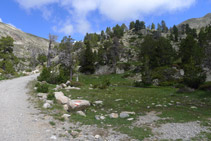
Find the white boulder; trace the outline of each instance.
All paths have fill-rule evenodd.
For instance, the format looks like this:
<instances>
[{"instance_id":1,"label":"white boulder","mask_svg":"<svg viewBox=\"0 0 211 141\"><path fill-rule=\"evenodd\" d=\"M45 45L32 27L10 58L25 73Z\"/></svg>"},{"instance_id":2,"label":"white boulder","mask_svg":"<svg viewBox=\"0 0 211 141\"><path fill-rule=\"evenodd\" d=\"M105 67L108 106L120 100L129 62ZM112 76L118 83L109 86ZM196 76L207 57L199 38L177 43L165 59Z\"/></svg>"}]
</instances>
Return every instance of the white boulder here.
<instances>
[{"instance_id":1,"label":"white boulder","mask_svg":"<svg viewBox=\"0 0 211 141\"><path fill-rule=\"evenodd\" d=\"M86 108L90 106L90 102L86 100L71 100L68 102L68 106L69 110L81 110Z\"/></svg>"},{"instance_id":2,"label":"white boulder","mask_svg":"<svg viewBox=\"0 0 211 141\"><path fill-rule=\"evenodd\" d=\"M63 92L54 92L55 96L56 99L58 103L63 104L67 104L69 102L69 98L65 96L64 96Z\"/></svg>"}]
</instances>

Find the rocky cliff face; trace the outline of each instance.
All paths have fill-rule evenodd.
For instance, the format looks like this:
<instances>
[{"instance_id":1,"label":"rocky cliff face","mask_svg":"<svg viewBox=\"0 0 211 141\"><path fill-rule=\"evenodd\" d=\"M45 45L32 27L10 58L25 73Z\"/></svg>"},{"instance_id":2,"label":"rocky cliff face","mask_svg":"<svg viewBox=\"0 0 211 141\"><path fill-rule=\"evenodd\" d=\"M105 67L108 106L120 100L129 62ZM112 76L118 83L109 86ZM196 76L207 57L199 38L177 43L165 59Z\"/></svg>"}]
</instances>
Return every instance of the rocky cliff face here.
<instances>
[{"instance_id":1,"label":"rocky cliff face","mask_svg":"<svg viewBox=\"0 0 211 141\"><path fill-rule=\"evenodd\" d=\"M47 52L48 46L48 40L43 38L38 37L34 35L26 33L10 25L0 22L0 39L3 35L4 37L9 36L11 36L14 40L14 54L19 58L30 58L31 55L33 51L40 52Z\"/></svg>"},{"instance_id":2,"label":"rocky cliff face","mask_svg":"<svg viewBox=\"0 0 211 141\"><path fill-rule=\"evenodd\" d=\"M202 27L206 27L207 25L211 24L211 13L208 13L208 14L201 18L193 18L183 22L177 26L179 26L179 27L183 25L184 24L189 24L190 28L201 29Z\"/></svg>"}]
</instances>

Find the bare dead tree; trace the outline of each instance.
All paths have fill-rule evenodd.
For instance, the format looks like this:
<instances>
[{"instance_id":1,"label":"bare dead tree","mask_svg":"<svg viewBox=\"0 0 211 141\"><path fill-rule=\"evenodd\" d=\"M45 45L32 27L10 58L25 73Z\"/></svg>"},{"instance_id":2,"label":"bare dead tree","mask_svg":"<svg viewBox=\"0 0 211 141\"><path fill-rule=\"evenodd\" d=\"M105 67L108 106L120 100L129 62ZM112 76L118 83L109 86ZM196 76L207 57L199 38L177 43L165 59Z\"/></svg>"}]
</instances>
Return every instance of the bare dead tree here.
<instances>
[{"instance_id":1,"label":"bare dead tree","mask_svg":"<svg viewBox=\"0 0 211 141\"><path fill-rule=\"evenodd\" d=\"M49 34L49 45L47 59L47 67L50 67L51 65L51 56L52 48L52 44L56 41L58 37L55 35Z\"/></svg>"},{"instance_id":2,"label":"bare dead tree","mask_svg":"<svg viewBox=\"0 0 211 141\"><path fill-rule=\"evenodd\" d=\"M61 64L65 65L68 69L69 67L70 77L70 81L72 81L73 73L73 53L72 55L73 47L73 42L74 40L70 37L72 36L67 37L65 36L61 42L60 47L59 59Z\"/></svg>"}]
</instances>

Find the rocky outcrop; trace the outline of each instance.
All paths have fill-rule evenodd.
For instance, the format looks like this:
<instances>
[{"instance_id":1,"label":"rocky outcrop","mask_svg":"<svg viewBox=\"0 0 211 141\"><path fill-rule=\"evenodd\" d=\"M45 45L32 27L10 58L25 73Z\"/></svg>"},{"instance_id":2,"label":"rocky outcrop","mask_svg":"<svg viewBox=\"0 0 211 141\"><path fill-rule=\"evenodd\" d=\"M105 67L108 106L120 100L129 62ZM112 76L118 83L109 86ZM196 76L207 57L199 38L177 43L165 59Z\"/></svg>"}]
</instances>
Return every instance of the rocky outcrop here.
<instances>
[{"instance_id":1,"label":"rocky outcrop","mask_svg":"<svg viewBox=\"0 0 211 141\"><path fill-rule=\"evenodd\" d=\"M189 24L190 28L199 29L203 28L201 27L205 27L210 24L211 24L211 13L209 13L203 17L199 18L193 18L183 22L177 26L180 27L185 24Z\"/></svg>"}]
</instances>

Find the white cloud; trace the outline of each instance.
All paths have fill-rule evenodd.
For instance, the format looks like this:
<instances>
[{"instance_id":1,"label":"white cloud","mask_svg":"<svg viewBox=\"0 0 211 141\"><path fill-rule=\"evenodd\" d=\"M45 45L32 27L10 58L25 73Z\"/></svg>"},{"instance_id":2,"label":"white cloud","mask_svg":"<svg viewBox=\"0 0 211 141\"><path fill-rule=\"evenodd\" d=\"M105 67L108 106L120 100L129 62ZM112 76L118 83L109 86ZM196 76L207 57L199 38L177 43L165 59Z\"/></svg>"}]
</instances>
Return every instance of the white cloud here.
<instances>
[{"instance_id":1,"label":"white cloud","mask_svg":"<svg viewBox=\"0 0 211 141\"><path fill-rule=\"evenodd\" d=\"M4 22L3 21L0 17L0 22Z\"/></svg>"},{"instance_id":2,"label":"white cloud","mask_svg":"<svg viewBox=\"0 0 211 141\"><path fill-rule=\"evenodd\" d=\"M16 0L20 5L21 6L26 9L34 9L39 8L46 5L52 4L60 1L58 0Z\"/></svg>"},{"instance_id":3,"label":"white cloud","mask_svg":"<svg viewBox=\"0 0 211 141\"><path fill-rule=\"evenodd\" d=\"M38 9L42 10L44 14L43 14L46 19L50 17L52 12L47 7L52 4L57 4L62 7L69 12L69 15L74 23L72 24L67 23L67 25L63 25L60 31L61 32L67 33L67 31L75 32L81 33L85 33L91 30L90 21L87 17L91 11L95 11L103 17L103 16L111 20L119 22L122 21L134 20L147 15L154 15L161 14L167 12L176 12L176 11L188 8L194 4L198 0L29 0L16 0L22 7L28 10L31 9Z\"/></svg>"}]
</instances>

